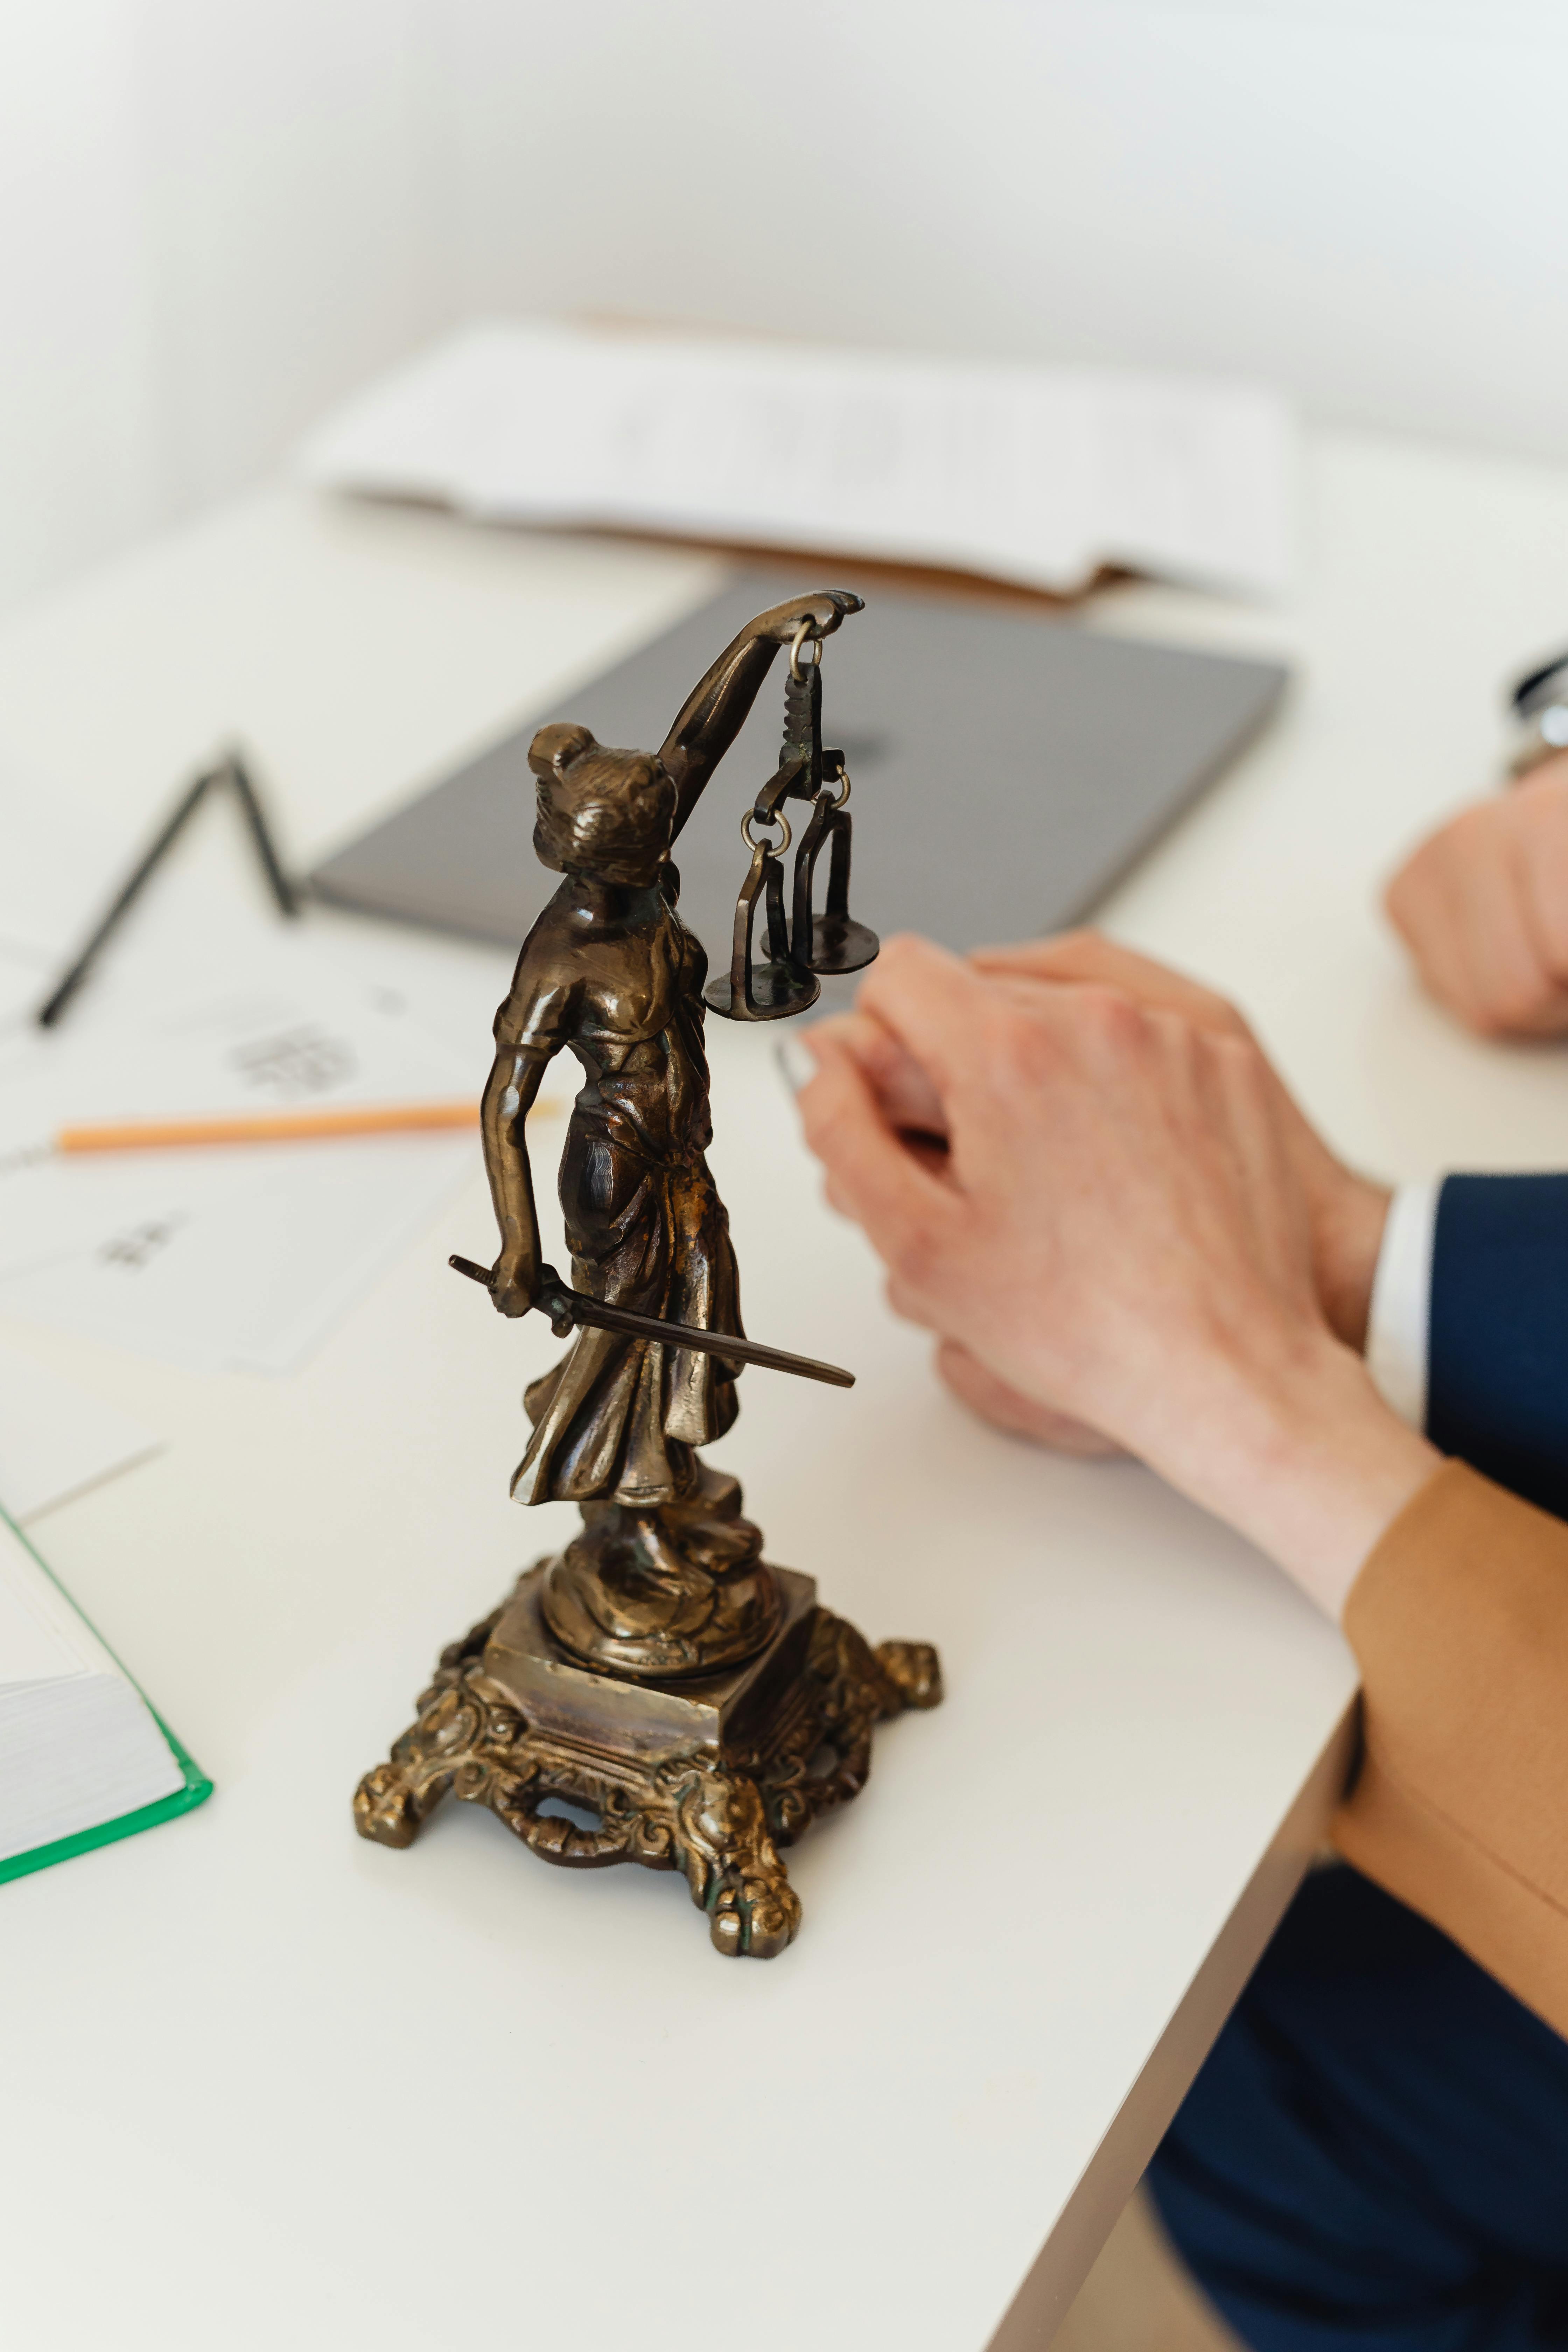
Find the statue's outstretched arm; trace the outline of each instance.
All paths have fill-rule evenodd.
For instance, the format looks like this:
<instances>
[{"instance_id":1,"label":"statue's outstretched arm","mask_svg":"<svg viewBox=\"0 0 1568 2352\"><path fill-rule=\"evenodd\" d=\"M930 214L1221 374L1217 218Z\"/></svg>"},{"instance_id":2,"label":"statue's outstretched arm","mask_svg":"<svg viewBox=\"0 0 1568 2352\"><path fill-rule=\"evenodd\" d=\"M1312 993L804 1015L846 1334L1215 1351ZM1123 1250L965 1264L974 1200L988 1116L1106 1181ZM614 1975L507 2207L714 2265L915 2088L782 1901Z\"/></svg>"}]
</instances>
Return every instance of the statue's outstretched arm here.
<instances>
[{"instance_id":1,"label":"statue's outstretched arm","mask_svg":"<svg viewBox=\"0 0 1568 2352\"><path fill-rule=\"evenodd\" d=\"M540 1241L524 1130L526 1115L537 1094L551 1053L545 1047L500 1045L481 1101L480 1118L483 1150L492 1201L500 1234L500 1248L491 1276L491 1298L499 1312L512 1317L527 1314L538 1291Z\"/></svg>"},{"instance_id":2,"label":"statue's outstretched arm","mask_svg":"<svg viewBox=\"0 0 1568 2352\"><path fill-rule=\"evenodd\" d=\"M744 723L763 681L779 648L793 642L804 622L810 622L815 638L830 635L846 616L861 609L862 600L849 591L829 591L803 595L754 617L719 657L689 696L670 730L658 757L678 787L674 833L678 836L712 773Z\"/></svg>"}]
</instances>

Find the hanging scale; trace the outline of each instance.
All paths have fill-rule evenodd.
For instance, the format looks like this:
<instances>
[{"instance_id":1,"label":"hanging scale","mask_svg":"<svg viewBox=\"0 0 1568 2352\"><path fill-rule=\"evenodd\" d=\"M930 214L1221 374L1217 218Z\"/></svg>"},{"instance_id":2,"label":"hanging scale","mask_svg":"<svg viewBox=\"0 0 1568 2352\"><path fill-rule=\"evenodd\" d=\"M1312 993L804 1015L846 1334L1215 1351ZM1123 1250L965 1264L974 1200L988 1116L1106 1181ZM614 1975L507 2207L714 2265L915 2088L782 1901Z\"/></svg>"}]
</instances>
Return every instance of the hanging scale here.
<instances>
[{"instance_id":1,"label":"hanging scale","mask_svg":"<svg viewBox=\"0 0 1568 2352\"><path fill-rule=\"evenodd\" d=\"M729 971L715 978L704 992L707 1004L724 1017L751 1022L785 1017L807 1009L820 995L818 974L837 975L862 969L879 953L878 937L848 913L852 828L847 805L851 787L842 750L823 747L821 730L821 640L806 620L792 642L785 688L784 730L779 766L742 819L742 836L752 856L737 900ZM812 803L811 814L796 850L790 908L786 918L784 859L792 844L792 830L782 804L788 798ZM823 911L814 912L815 877L824 849L828 853L827 887ZM767 957L756 961L756 924L760 908L765 920ZM803 664L801 652L808 641L816 646L812 661ZM758 829L777 827L779 839L758 838Z\"/></svg>"}]
</instances>

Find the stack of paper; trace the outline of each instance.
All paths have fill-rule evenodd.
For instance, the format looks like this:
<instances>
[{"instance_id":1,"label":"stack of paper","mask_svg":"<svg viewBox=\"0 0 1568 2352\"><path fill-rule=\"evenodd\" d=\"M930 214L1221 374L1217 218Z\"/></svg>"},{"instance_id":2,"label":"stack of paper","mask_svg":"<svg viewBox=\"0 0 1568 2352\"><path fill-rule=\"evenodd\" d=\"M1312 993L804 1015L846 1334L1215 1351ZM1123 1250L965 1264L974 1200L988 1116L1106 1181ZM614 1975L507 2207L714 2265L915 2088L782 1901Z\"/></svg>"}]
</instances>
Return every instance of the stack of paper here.
<instances>
[{"instance_id":1,"label":"stack of paper","mask_svg":"<svg viewBox=\"0 0 1568 2352\"><path fill-rule=\"evenodd\" d=\"M956 362L739 340L592 330L533 320L473 326L373 386L321 423L300 453L305 477L324 488L441 501L489 520L643 530L743 545L942 566L1052 592L1077 592L1106 563L1266 594L1285 589L1291 568L1292 432L1288 412L1277 396L1247 383L1127 370Z\"/></svg>"},{"instance_id":2,"label":"stack of paper","mask_svg":"<svg viewBox=\"0 0 1568 2352\"><path fill-rule=\"evenodd\" d=\"M203 990L186 987L159 1002L83 1004L59 1033L14 1031L0 1058L0 1311L74 1329L202 1370L289 1370L478 1162L476 1070L418 1028L398 995L350 980L292 931L221 969ZM58 1156L49 1140L62 1125L463 1097L476 1097L476 1131Z\"/></svg>"}]
</instances>

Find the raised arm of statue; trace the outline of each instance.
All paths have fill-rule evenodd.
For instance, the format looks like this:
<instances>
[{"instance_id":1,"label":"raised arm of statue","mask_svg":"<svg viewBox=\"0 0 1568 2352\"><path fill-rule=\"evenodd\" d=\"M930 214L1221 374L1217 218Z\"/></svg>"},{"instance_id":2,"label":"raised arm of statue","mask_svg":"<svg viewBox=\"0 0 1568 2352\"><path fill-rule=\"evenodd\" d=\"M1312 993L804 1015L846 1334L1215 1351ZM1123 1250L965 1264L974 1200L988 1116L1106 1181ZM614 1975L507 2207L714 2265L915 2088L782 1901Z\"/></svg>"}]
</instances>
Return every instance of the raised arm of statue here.
<instances>
[{"instance_id":1,"label":"raised arm of statue","mask_svg":"<svg viewBox=\"0 0 1568 2352\"><path fill-rule=\"evenodd\" d=\"M677 803L672 838L678 836L710 778L740 731L779 647L791 645L805 622L814 639L832 635L846 616L862 609L862 599L849 591L826 591L798 597L760 614L732 641L693 690L672 726L658 756L661 764L677 787Z\"/></svg>"}]
</instances>

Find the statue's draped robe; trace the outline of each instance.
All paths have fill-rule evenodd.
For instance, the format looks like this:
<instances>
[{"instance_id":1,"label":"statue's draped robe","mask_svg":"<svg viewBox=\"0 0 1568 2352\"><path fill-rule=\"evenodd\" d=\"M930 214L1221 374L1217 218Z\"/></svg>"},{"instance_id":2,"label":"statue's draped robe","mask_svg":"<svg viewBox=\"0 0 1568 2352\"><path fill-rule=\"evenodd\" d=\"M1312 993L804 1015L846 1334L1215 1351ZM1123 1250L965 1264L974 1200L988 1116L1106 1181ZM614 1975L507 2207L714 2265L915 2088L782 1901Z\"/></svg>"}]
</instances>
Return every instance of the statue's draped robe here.
<instances>
[{"instance_id":1,"label":"statue's draped robe","mask_svg":"<svg viewBox=\"0 0 1568 2352\"><path fill-rule=\"evenodd\" d=\"M623 924L586 923L569 877L524 943L510 992L495 1019L497 1045L547 1054L570 1045L586 1074L573 1109L558 1186L576 1286L603 1301L703 1328L743 1336L729 1222L703 1156L711 1137L701 994L705 953L661 893L644 893L645 915ZM600 1330L582 1329L560 1364L528 1388L524 1401L534 1431L510 1490L518 1501L619 1499L626 1504L668 1504L691 1489L690 1449L713 1442L735 1421L737 1367L720 1357Z\"/></svg>"}]
</instances>

